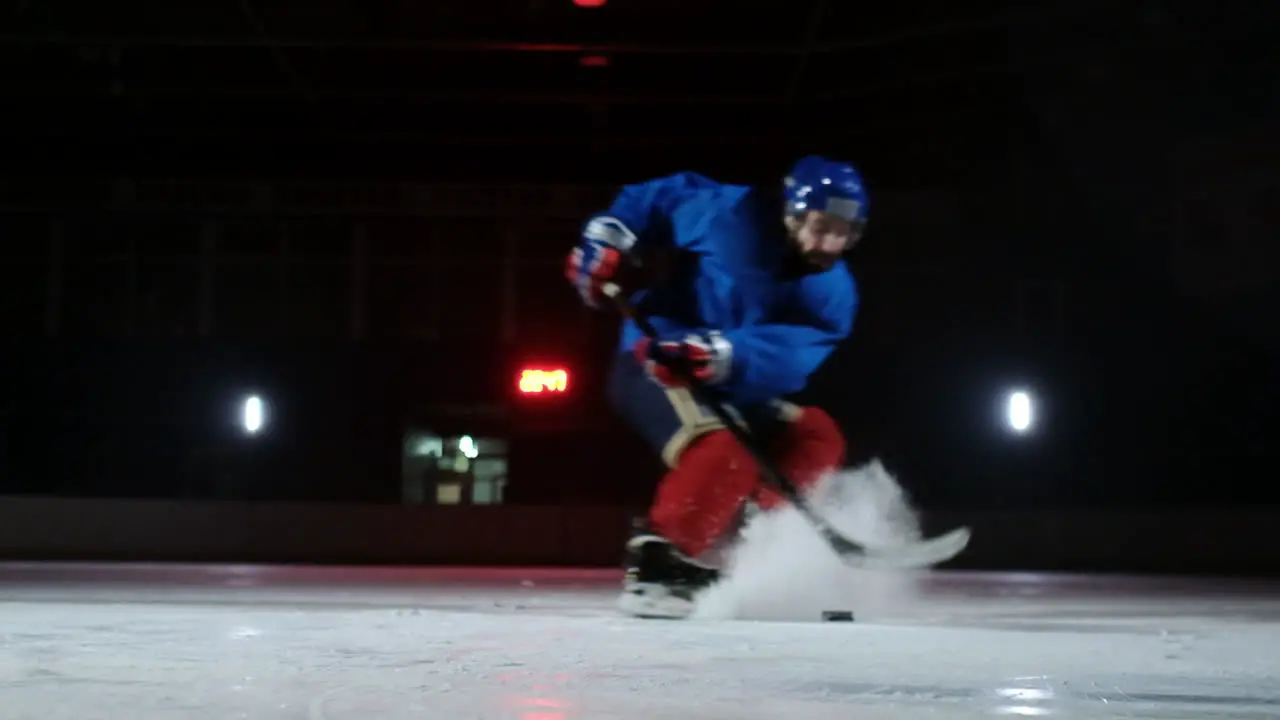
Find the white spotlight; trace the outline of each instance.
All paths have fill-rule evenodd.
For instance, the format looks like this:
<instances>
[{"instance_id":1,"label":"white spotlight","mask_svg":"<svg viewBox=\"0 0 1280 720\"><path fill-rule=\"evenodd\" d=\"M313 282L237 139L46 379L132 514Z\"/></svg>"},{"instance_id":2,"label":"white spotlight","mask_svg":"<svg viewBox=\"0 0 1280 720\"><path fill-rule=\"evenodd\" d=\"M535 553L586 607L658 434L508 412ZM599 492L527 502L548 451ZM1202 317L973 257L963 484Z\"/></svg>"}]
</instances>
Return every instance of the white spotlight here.
<instances>
[{"instance_id":1,"label":"white spotlight","mask_svg":"<svg viewBox=\"0 0 1280 720\"><path fill-rule=\"evenodd\" d=\"M241 426L245 433L251 435L257 435L263 428L266 421L266 409L263 401L258 395L250 395L244 399L241 410Z\"/></svg>"},{"instance_id":2,"label":"white spotlight","mask_svg":"<svg viewBox=\"0 0 1280 720\"><path fill-rule=\"evenodd\" d=\"M1020 434L1028 432L1034 424L1035 416L1033 401L1029 393L1020 390L1009 393L1006 404L1006 422L1010 430Z\"/></svg>"}]
</instances>

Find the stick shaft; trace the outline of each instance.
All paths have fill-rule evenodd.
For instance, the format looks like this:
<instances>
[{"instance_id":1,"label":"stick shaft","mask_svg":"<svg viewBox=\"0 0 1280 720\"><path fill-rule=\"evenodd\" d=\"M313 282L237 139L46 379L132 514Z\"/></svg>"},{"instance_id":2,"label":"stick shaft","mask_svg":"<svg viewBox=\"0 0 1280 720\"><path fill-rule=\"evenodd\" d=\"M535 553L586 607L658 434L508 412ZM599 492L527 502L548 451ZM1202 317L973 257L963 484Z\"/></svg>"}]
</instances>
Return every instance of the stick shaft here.
<instances>
[{"instance_id":1,"label":"stick shaft","mask_svg":"<svg viewBox=\"0 0 1280 720\"><path fill-rule=\"evenodd\" d=\"M713 395L705 385L690 377L682 376L681 380L686 383L690 392L698 403L708 408L756 461L765 481L774 487L790 501L799 506L803 504L802 513L811 514L796 485L780 471L742 424L731 406ZM659 333L646 316L639 312L623 295L619 286L611 283L604 287L605 294L612 299L621 315L632 321L650 340L657 341Z\"/></svg>"}]
</instances>

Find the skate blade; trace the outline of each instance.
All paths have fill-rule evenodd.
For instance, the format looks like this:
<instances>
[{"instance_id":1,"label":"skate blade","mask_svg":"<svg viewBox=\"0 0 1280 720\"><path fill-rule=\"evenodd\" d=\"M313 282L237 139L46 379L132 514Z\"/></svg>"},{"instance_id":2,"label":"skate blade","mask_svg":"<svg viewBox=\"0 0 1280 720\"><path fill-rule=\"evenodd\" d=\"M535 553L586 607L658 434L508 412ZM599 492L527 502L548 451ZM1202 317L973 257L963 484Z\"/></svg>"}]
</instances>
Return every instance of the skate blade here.
<instances>
[{"instance_id":1,"label":"skate blade","mask_svg":"<svg viewBox=\"0 0 1280 720\"><path fill-rule=\"evenodd\" d=\"M627 586L618 601L617 606L622 613L633 617L647 619L686 619L694 611L694 603L672 595L668 589L660 585L649 583L636 583Z\"/></svg>"}]
</instances>

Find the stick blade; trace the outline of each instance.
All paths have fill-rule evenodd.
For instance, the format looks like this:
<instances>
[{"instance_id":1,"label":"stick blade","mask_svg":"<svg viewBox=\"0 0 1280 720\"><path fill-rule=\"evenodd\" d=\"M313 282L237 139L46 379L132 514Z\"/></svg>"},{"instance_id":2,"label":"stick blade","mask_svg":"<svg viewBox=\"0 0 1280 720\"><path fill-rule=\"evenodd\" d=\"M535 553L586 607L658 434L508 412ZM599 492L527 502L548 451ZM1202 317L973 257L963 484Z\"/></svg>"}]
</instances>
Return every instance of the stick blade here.
<instances>
[{"instance_id":1,"label":"stick blade","mask_svg":"<svg viewBox=\"0 0 1280 720\"><path fill-rule=\"evenodd\" d=\"M971 528L960 527L945 534L901 545L877 548L869 548L854 544L846 540L840 543L833 543L844 562L853 567L867 569L908 569L929 567L954 558L966 548L972 535Z\"/></svg>"}]
</instances>

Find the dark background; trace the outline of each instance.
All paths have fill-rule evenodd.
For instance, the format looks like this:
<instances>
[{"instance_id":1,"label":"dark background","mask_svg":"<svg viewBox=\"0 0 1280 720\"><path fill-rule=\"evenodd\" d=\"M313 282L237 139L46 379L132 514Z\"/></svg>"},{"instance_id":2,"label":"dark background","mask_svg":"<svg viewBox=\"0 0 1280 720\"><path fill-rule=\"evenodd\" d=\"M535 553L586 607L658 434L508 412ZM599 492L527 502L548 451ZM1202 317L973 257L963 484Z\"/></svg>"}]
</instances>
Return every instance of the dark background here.
<instances>
[{"instance_id":1,"label":"dark background","mask_svg":"<svg viewBox=\"0 0 1280 720\"><path fill-rule=\"evenodd\" d=\"M400 502L400 448L406 424L511 438L510 504L644 504L658 469L599 404L599 377L613 341L614 320L579 310L559 271L583 218L604 205L617 184L690 168L726 181L776 183L794 157L812 151L852 160L865 170L873 200L869 237L851 258L864 294L857 330L805 394L842 420L858 459L881 455L925 507L1182 505L1275 502L1280 249L1278 6L1259 2L941 2L618 0L587 10L564 0L209 0L106 3L13 0L0 4L0 314L4 334L0 494ZM533 405L511 393L515 369L533 361L570 366L574 390L559 402ZM1045 419L1035 436L1014 439L999 428L999 395L1016 383L1036 390ZM236 399L253 390L272 401L271 432L249 443L234 430Z\"/></svg>"}]
</instances>

